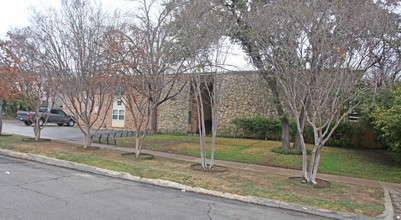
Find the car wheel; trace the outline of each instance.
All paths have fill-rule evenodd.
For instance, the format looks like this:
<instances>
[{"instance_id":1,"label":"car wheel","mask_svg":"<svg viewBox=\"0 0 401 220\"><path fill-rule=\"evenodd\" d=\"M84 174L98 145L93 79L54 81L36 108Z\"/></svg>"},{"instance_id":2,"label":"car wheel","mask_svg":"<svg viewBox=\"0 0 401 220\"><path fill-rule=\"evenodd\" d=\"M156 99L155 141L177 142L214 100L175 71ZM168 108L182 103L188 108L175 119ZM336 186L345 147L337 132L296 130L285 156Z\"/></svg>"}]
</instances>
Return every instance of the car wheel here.
<instances>
[{"instance_id":1,"label":"car wheel","mask_svg":"<svg viewBox=\"0 0 401 220\"><path fill-rule=\"evenodd\" d=\"M44 125L44 121L45 120L41 119L39 121L39 126L43 126Z\"/></svg>"},{"instance_id":2,"label":"car wheel","mask_svg":"<svg viewBox=\"0 0 401 220\"><path fill-rule=\"evenodd\" d=\"M33 123L31 121L24 121L25 125L29 126Z\"/></svg>"},{"instance_id":3,"label":"car wheel","mask_svg":"<svg viewBox=\"0 0 401 220\"><path fill-rule=\"evenodd\" d=\"M71 127L74 126L75 122L73 120L69 120L67 124L69 124L67 125Z\"/></svg>"},{"instance_id":4,"label":"car wheel","mask_svg":"<svg viewBox=\"0 0 401 220\"><path fill-rule=\"evenodd\" d=\"M57 123L58 126L63 126L65 124L61 123Z\"/></svg>"}]
</instances>

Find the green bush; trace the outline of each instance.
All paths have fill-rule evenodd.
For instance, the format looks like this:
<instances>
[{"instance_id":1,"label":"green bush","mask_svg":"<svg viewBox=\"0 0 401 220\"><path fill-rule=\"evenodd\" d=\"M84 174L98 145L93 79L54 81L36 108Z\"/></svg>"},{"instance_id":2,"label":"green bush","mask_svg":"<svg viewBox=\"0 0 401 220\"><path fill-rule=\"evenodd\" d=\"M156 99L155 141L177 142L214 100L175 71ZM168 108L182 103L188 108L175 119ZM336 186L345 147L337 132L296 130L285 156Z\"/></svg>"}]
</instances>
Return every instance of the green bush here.
<instances>
[{"instance_id":1,"label":"green bush","mask_svg":"<svg viewBox=\"0 0 401 220\"><path fill-rule=\"evenodd\" d=\"M261 117L262 116L256 116L252 118L237 118L232 120L232 122L236 128L235 135L250 138L263 139L276 140L280 140L281 134L281 124L278 119Z\"/></svg>"},{"instance_id":2,"label":"green bush","mask_svg":"<svg viewBox=\"0 0 401 220\"><path fill-rule=\"evenodd\" d=\"M378 134L380 138L390 150L401 153L401 125L400 127L401 121L401 84L400 84L394 88L391 95L391 105L387 106L383 105L379 105L375 107L370 116L374 119L372 124L376 127L374 128L379 131Z\"/></svg>"},{"instance_id":3,"label":"green bush","mask_svg":"<svg viewBox=\"0 0 401 220\"><path fill-rule=\"evenodd\" d=\"M278 153L286 155L302 155L302 150L285 149L281 147L275 147L270 150L273 152ZM310 155L312 151L307 149L307 154Z\"/></svg>"},{"instance_id":4,"label":"green bush","mask_svg":"<svg viewBox=\"0 0 401 220\"><path fill-rule=\"evenodd\" d=\"M353 146L352 143L351 138L353 133L352 126L350 123L346 122L340 122L338 126L331 136L326 144L328 146L336 146L345 148ZM332 126L334 126L333 123Z\"/></svg>"},{"instance_id":5,"label":"green bush","mask_svg":"<svg viewBox=\"0 0 401 220\"><path fill-rule=\"evenodd\" d=\"M235 135L240 137L262 139L276 140L281 141L281 124L280 120L273 118L265 118L260 116L256 116L252 118L237 118L231 121L235 126ZM337 128L334 132L332 136L326 144L326 145L330 146L347 147L352 147L351 137L352 133L352 127L350 123L345 122L341 122ZM305 124L304 133L304 139L306 143L310 144L314 144L314 136L312 127L308 124ZM290 136L293 138L290 140L294 141L295 136L296 132L296 123L293 119L288 123L290 123Z\"/></svg>"}]
</instances>

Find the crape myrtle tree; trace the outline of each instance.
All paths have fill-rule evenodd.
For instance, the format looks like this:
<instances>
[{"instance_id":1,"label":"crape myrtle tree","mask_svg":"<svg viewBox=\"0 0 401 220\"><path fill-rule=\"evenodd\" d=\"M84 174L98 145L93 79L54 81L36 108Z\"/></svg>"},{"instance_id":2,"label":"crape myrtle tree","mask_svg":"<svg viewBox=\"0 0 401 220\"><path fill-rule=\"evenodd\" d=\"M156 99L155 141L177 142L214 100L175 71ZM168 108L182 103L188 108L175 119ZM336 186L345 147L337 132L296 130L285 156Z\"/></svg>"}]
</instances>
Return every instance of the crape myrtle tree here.
<instances>
[{"instance_id":1,"label":"crape myrtle tree","mask_svg":"<svg viewBox=\"0 0 401 220\"><path fill-rule=\"evenodd\" d=\"M19 73L18 64L19 60L14 52L11 41L6 41L0 40L0 88L2 88L0 91L0 135L2 134L3 116L3 99L8 101L17 94L18 94L18 90L16 88L15 79L19 78Z\"/></svg>"},{"instance_id":2,"label":"crape myrtle tree","mask_svg":"<svg viewBox=\"0 0 401 220\"><path fill-rule=\"evenodd\" d=\"M122 25L120 28L110 30L103 47L109 48L107 51L108 66L116 71L114 76L116 80L114 89L115 91L115 97L121 101L132 115L136 133L135 152L136 157L140 157L143 141L148 131L152 106L149 98L151 89L149 85L152 83L152 78L145 74L138 73L135 68L142 64L141 56L136 52L141 49L134 47L130 41L135 39L133 37L140 39L144 37L138 34L127 39L126 34Z\"/></svg>"},{"instance_id":3,"label":"crape myrtle tree","mask_svg":"<svg viewBox=\"0 0 401 220\"><path fill-rule=\"evenodd\" d=\"M380 2L366 1L316 1L310 0L296 1L284 0L272 2L256 9L252 25L255 29L251 37L258 39L263 57L273 65L264 68L270 68L282 90L283 94L295 120L300 137L303 156L302 172L303 176L303 181L315 184L321 150L339 124L360 102L365 90L368 85L362 82L364 75L378 59L378 53L383 53L382 49L383 45L381 40L383 36L390 37L396 32L396 16L385 9ZM313 128L314 140L314 146L308 169L306 146L303 137L304 123L308 123Z\"/></svg>"},{"instance_id":4,"label":"crape myrtle tree","mask_svg":"<svg viewBox=\"0 0 401 220\"><path fill-rule=\"evenodd\" d=\"M185 86L180 76L184 68L181 56L176 50L176 39L172 28L170 28L173 17L173 9L169 1L157 0L135 0L139 7L134 11L129 14L131 22L126 24L124 35L125 43L129 47L128 54L132 57L137 56L130 66L130 71L142 78L146 79L149 89L144 90L142 94L150 101L151 113L150 123L152 133L157 133L157 125L158 107L168 100L177 96Z\"/></svg>"},{"instance_id":5,"label":"crape myrtle tree","mask_svg":"<svg viewBox=\"0 0 401 220\"><path fill-rule=\"evenodd\" d=\"M173 98L179 94L185 86L186 82L182 78L181 73L184 67L181 54L176 52L176 42L174 34L170 26L173 18L172 13L173 8L163 1L147 0L135 1L138 6L137 10L128 13L128 19L117 27L109 31L105 47L108 48L107 55L109 65L116 70L116 79L118 79L118 85L115 89L118 94L133 117L133 120L136 132L136 141L135 145L136 155L139 158L143 141L150 128L154 134L157 132L157 115L158 107L166 101Z\"/></svg>"},{"instance_id":6,"label":"crape myrtle tree","mask_svg":"<svg viewBox=\"0 0 401 220\"><path fill-rule=\"evenodd\" d=\"M228 48L224 46L225 39L222 37L224 32L228 27L221 26L226 24L216 21L220 18L217 16L210 16L210 10L214 10L214 5L209 1L194 1L196 2L174 0L176 16L174 22L174 26L177 36L179 44L179 50L182 54L187 68L186 75L188 76L191 87L191 92L195 100L197 111L198 126L200 142L201 167L204 169L213 169L214 163L214 155L217 131L219 126L219 109L224 95L224 91L230 86L223 83L224 72L223 74L225 60L228 53ZM206 126L205 122L207 105L210 105L212 122L212 135L211 152L209 164L207 162Z\"/></svg>"},{"instance_id":7,"label":"crape myrtle tree","mask_svg":"<svg viewBox=\"0 0 401 220\"><path fill-rule=\"evenodd\" d=\"M114 23L115 19L103 10L101 5L96 4L92 1L88 0L61 0L61 9L48 8L43 11L34 10L33 19L32 24L35 30L34 37L43 50L43 66L47 71L52 72L57 80L57 85L58 93L61 97L69 111L76 117L78 126L84 135L85 148L91 147L93 137L97 132L104 122L107 116L113 100L113 78L111 74L114 70L106 63L105 53L106 49L102 45L108 31ZM93 128L96 122L99 127L92 133L91 129Z\"/></svg>"},{"instance_id":8,"label":"crape myrtle tree","mask_svg":"<svg viewBox=\"0 0 401 220\"><path fill-rule=\"evenodd\" d=\"M11 64L14 70L13 79L12 81L14 89L18 91L29 113L31 111L35 112L35 121L31 121L26 122L28 126L33 122L34 126L35 141L39 141L41 132L47 122L47 109L41 110L41 108L47 108L50 100L52 100L55 96L54 83L55 81L50 72L43 68L41 49L31 36L33 35L32 28L28 27L29 28L16 29L8 33L12 43L8 47L7 51L12 59Z\"/></svg>"}]
</instances>

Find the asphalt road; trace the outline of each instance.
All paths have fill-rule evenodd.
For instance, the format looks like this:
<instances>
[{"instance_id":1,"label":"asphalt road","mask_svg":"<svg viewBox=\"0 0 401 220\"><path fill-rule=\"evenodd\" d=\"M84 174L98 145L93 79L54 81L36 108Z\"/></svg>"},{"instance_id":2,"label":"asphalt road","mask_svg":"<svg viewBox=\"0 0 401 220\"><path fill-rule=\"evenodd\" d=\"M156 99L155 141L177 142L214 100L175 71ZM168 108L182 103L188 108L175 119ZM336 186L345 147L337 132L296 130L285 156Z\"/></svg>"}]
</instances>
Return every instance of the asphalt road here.
<instances>
[{"instance_id":1,"label":"asphalt road","mask_svg":"<svg viewBox=\"0 0 401 220\"><path fill-rule=\"evenodd\" d=\"M274 208L266 207L181 191L107 177L38 163L0 156L0 219L322 219L322 218L301 213Z\"/></svg>"},{"instance_id":2,"label":"asphalt road","mask_svg":"<svg viewBox=\"0 0 401 220\"><path fill-rule=\"evenodd\" d=\"M74 127L62 126L61 127L55 124L51 123L46 125L41 132L41 138L60 139L70 140L75 141L84 141L84 136L80 129L75 125ZM9 133L22 135L34 137L34 133L33 126L26 126L23 122L15 120L3 120L3 133ZM98 133L104 133L111 132L110 130L100 129Z\"/></svg>"}]
</instances>

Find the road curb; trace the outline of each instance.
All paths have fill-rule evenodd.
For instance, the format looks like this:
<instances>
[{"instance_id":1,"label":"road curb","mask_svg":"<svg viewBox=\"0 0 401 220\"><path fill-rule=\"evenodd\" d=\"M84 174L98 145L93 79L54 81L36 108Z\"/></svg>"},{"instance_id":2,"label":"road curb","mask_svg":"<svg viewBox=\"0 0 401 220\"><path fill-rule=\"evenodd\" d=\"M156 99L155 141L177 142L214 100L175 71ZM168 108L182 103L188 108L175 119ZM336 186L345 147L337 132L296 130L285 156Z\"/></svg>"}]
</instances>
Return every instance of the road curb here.
<instances>
[{"instance_id":1,"label":"road curb","mask_svg":"<svg viewBox=\"0 0 401 220\"><path fill-rule=\"evenodd\" d=\"M387 210L387 205L385 212L375 218L348 213L335 211L308 206L303 206L296 204L275 200L252 196L246 196L209 190L197 187L193 187L166 180L158 179L151 179L138 177L125 172L119 172L73 162L32 154L23 153L4 149L0 149L0 154L3 155L42 163L81 171L116 178L127 180L169 188L173 188L185 192L190 192L207 195L244 202L270 207L278 208L310 214L335 219L390 219L391 211Z\"/></svg>"}]
</instances>

